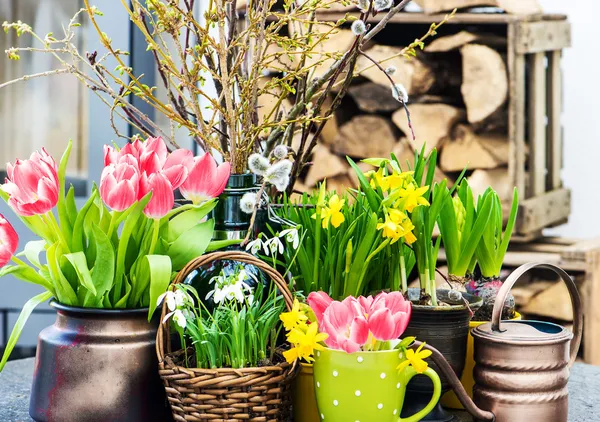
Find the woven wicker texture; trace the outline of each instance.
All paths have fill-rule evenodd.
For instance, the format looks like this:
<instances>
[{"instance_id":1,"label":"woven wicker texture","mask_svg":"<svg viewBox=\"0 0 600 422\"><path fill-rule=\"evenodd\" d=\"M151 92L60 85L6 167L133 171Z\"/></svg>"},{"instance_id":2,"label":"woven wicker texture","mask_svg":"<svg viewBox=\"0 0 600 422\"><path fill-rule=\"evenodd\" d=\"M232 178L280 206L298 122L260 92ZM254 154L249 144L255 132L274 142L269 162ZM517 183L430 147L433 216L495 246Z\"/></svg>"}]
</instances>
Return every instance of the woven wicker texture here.
<instances>
[{"instance_id":1,"label":"woven wicker texture","mask_svg":"<svg viewBox=\"0 0 600 422\"><path fill-rule=\"evenodd\" d=\"M161 323L158 330L156 344L160 375L163 381L175 421L275 421L286 422L291 420L291 383L296 373L296 364L291 365L285 362L272 366L236 369L229 368L211 369L189 368L179 365L183 362L184 350L172 352L170 346L169 322ZM192 260L178 275L171 286L182 283L190 273L199 267L220 260L232 260L256 266L266 274L277 287L283 296L288 310L292 309L293 297L286 282L276 270L264 262L245 252L233 251L210 253ZM166 300L162 307L161 321L163 321L167 311Z\"/></svg>"}]
</instances>

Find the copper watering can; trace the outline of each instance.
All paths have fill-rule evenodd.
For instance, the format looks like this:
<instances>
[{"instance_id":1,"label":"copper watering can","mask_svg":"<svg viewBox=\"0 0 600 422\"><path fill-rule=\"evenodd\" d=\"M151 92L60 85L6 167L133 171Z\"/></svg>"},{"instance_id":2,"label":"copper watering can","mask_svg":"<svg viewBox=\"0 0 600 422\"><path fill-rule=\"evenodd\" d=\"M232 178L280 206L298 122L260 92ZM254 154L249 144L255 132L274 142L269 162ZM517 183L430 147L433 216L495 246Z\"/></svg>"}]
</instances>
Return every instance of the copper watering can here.
<instances>
[{"instance_id":1,"label":"copper watering can","mask_svg":"<svg viewBox=\"0 0 600 422\"><path fill-rule=\"evenodd\" d=\"M581 301L575 283L565 271L555 265L539 263L530 263L520 267L511 274L500 289L493 308L492 321L472 330L475 342L474 397L472 401L451 368L439 351L427 346L433 353L432 357L446 377L466 410L478 421L513 422L568 422L568 394L567 385L570 368L575 361L581 343L583 318ZM551 270L561 277L568 287L574 312L573 333L557 324L538 321L500 321L504 303L509 291L522 275L533 268Z\"/></svg>"}]
</instances>

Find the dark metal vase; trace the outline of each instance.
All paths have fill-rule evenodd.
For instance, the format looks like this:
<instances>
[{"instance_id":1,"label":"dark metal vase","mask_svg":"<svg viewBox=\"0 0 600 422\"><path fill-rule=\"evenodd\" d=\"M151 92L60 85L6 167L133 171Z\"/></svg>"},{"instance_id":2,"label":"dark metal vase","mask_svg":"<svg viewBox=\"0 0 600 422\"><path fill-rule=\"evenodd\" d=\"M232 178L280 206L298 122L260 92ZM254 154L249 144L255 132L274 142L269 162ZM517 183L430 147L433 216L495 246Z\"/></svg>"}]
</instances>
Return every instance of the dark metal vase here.
<instances>
[{"instance_id":1,"label":"dark metal vase","mask_svg":"<svg viewBox=\"0 0 600 422\"><path fill-rule=\"evenodd\" d=\"M148 310L108 310L71 307L52 302L52 306L57 310L56 322L42 331L39 335L29 412L33 420L47 422L163 422L172 420L158 372L155 344L158 320L147 323Z\"/></svg>"},{"instance_id":2,"label":"dark metal vase","mask_svg":"<svg viewBox=\"0 0 600 422\"><path fill-rule=\"evenodd\" d=\"M451 366L455 374L460 378L464 369L469 328L469 323L471 316L469 309L464 303L451 306L441 306L437 307L416 305L413 304L411 319L404 336L415 336L418 340L438 349ZM433 392L433 384L429 378L419 375L414 378L408 385L406 398L402 412L403 417L413 414L426 406ZM426 421L447 422L454 420L454 416L449 413L438 403L437 407L422 420ZM450 384L436 363L430 362L430 366L438 373L442 382L442 395L451 389ZM481 304L481 299L463 292L463 297L469 301L472 310ZM437 290L438 300L451 302L448 298L448 290ZM420 289L409 289L409 299L419 299Z\"/></svg>"}]
</instances>

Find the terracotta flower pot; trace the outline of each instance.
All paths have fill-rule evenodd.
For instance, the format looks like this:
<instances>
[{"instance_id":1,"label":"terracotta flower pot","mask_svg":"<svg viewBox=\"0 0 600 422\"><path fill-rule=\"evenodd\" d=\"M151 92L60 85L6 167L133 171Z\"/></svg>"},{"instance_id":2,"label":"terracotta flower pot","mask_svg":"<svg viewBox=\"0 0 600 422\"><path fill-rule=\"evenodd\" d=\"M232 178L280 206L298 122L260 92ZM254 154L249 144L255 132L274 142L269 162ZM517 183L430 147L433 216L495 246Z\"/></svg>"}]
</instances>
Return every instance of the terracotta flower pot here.
<instances>
[{"instance_id":1,"label":"terracotta flower pot","mask_svg":"<svg viewBox=\"0 0 600 422\"><path fill-rule=\"evenodd\" d=\"M320 422L315 393L314 380L313 364L301 363L300 362L301 368L297 376L294 381L292 390L294 422Z\"/></svg>"},{"instance_id":2,"label":"terracotta flower pot","mask_svg":"<svg viewBox=\"0 0 600 422\"><path fill-rule=\"evenodd\" d=\"M152 324L147 321L148 310L107 310L71 307L52 302L52 306L57 310L57 321L39 334L29 412L33 420L47 422L107 422L164 422L172 420L167 405L163 386L159 377L155 345L158 318Z\"/></svg>"},{"instance_id":3,"label":"terracotta flower pot","mask_svg":"<svg viewBox=\"0 0 600 422\"><path fill-rule=\"evenodd\" d=\"M317 403L321 420L328 421L340 421L417 422L430 412L438 402L441 392L441 381L434 369L428 368L423 375L430 378L434 386L429 403L422 409L413 415L400 419L405 397L407 384L417 373L411 365L400 372L396 369L401 361L399 350L368 352L358 352L350 354L340 350L326 349L316 353L314 365L314 378Z\"/></svg>"},{"instance_id":4,"label":"terracotta flower pot","mask_svg":"<svg viewBox=\"0 0 600 422\"><path fill-rule=\"evenodd\" d=\"M469 397L473 398L473 388L475 384L473 374L473 370L475 365L474 356L474 340L470 330L486 323L486 321L470 321L466 355L464 370L461 378L461 382L469 396ZM445 406L452 409L464 409L454 391L448 391L442 398L441 403ZM521 320L521 315L518 312L513 320Z\"/></svg>"}]
</instances>

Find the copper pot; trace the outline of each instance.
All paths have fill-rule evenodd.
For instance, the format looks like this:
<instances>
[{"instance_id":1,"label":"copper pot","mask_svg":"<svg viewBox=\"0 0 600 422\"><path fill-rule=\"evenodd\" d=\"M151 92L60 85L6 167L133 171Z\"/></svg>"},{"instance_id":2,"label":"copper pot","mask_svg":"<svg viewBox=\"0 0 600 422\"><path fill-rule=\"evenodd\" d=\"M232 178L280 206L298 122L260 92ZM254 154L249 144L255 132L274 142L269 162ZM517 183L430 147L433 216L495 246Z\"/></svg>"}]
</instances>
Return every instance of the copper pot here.
<instances>
[{"instance_id":1,"label":"copper pot","mask_svg":"<svg viewBox=\"0 0 600 422\"><path fill-rule=\"evenodd\" d=\"M492 314L492 321L475 328L472 332L475 341L474 402L469 398L460 382L440 353L434 350L433 359L447 377L458 397L468 411L479 421L516 422L550 421L555 422L566 422L568 417L568 389L569 369L576 359L581 340L583 319L581 301L574 282L562 269L550 264L531 263L521 266L511 274L499 291ZM541 268L554 271L567 285L575 315L573 333L558 325L539 321L500 321L503 305L511 288L523 274L533 268Z\"/></svg>"},{"instance_id":2,"label":"copper pot","mask_svg":"<svg viewBox=\"0 0 600 422\"><path fill-rule=\"evenodd\" d=\"M155 342L158 320L148 324L147 317L148 309L130 310L108 310L71 307L52 302L52 306L57 310L56 322L42 331L39 335L29 413L34 420L48 422L121 422L163 422L172 420L166 401L164 390L158 374L158 366L155 350Z\"/></svg>"}]
</instances>

